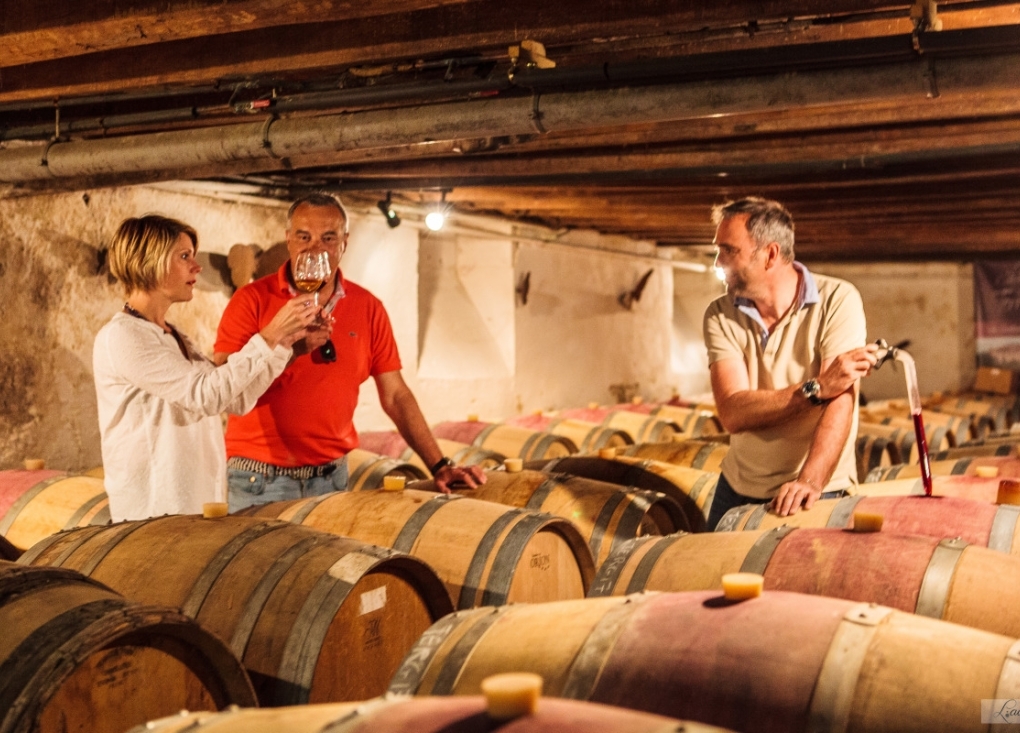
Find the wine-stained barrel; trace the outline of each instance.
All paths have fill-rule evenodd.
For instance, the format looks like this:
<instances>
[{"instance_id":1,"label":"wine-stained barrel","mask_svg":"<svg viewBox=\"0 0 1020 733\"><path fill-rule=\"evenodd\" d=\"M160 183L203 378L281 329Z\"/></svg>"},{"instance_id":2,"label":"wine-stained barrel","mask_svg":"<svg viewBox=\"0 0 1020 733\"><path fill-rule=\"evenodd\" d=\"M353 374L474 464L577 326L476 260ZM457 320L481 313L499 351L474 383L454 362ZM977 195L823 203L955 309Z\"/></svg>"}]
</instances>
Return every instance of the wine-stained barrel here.
<instances>
[{"instance_id":1,"label":"wine-stained barrel","mask_svg":"<svg viewBox=\"0 0 1020 733\"><path fill-rule=\"evenodd\" d=\"M90 525L104 525L110 522L109 507L103 481L96 478L49 470L0 470L0 534L20 550L25 550L43 538L65 529Z\"/></svg>"},{"instance_id":2,"label":"wine-stained barrel","mask_svg":"<svg viewBox=\"0 0 1020 733\"><path fill-rule=\"evenodd\" d=\"M400 553L278 521L232 516L209 520L196 516L170 516L149 520L73 530L44 540L24 554L21 563L57 565L78 570L136 601L178 607L227 643L249 672L261 704L271 706L313 702L356 700L380 694L410 645L433 621L452 610L445 588L425 563Z\"/></svg>"},{"instance_id":3,"label":"wine-stained barrel","mask_svg":"<svg viewBox=\"0 0 1020 733\"><path fill-rule=\"evenodd\" d=\"M1000 479L996 477L986 477L966 475L936 475L932 477L933 496L961 498L982 502L996 502ZM856 488L856 494L867 496L890 496L925 495L924 485L921 478L895 478L897 479L861 483Z\"/></svg>"},{"instance_id":4,"label":"wine-stained barrel","mask_svg":"<svg viewBox=\"0 0 1020 733\"><path fill-rule=\"evenodd\" d=\"M605 448L616 448L634 444L628 432L594 423L571 418L553 417L539 414L513 417L506 420L506 424L537 431L547 432L568 438L577 446L579 452L586 453Z\"/></svg>"},{"instance_id":5,"label":"wine-stained barrel","mask_svg":"<svg viewBox=\"0 0 1020 733\"><path fill-rule=\"evenodd\" d=\"M639 490L625 490L614 484L566 474L549 474L538 471L526 470L518 472L488 471L486 482L476 489L457 489L456 493L475 499L543 512L568 519L579 529L592 552L597 566L622 542L635 537L650 535L667 535L688 527L683 512L678 504L663 493ZM415 489L435 490L433 481L417 483Z\"/></svg>"},{"instance_id":6,"label":"wine-stained barrel","mask_svg":"<svg viewBox=\"0 0 1020 733\"><path fill-rule=\"evenodd\" d=\"M730 448L727 444L706 440L681 440L673 442L653 443L640 443L623 450L622 455L655 460L717 473L721 472L721 463Z\"/></svg>"},{"instance_id":7,"label":"wine-stained barrel","mask_svg":"<svg viewBox=\"0 0 1020 733\"><path fill-rule=\"evenodd\" d=\"M764 588L875 603L1008 636L1020 637L1020 583L1006 581L1020 576L1020 558L954 539L899 535L886 532L857 533L845 530L784 527L768 530L636 538L621 544L599 569L588 597L623 595L646 590L663 591L713 590L721 587L724 573L749 572L764 576Z\"/></svg>"},{"instance_id":8,"label":"wine-stained barrel","mask_svg":"<svg viewBox=\"0 0 1020 733\"><path fill-rule=\"evenodd\" d=\"M439 423L431 428L435 437L464 443L494 451L509 457L519 457L526 460L549 458L576 453L578 449L575 443L568 438L561 436L500 423L488 423L477 421Z\"/></svg>"},{"instance_id":9,"label":"wine-stained barrel","mask_svg":"<svg viewBox=\"0 0 1020 733\"><path fill-rule=\"evenodd\" d=\"M629 435L633 443L668 441L682 432L680 426L671 420L628 411L597 407L565 409L560 412L562 417L578 419L623 431Z\"/></svg>"},{"instance_id":10,"label":"wine-stained barrel","mask_svg":"<svg viewBox=\"0 0 1020 733\"><path fill-rule=\"evenodd\" d=\"M397 431L372 431L359 433L359 439L362 449L384 456L388 456L410 464L418 468L426 475L430 475L429 469ZM496 452L437 437L436 442L444 455L449 457L458 465L478 465L484 468L496 468L503 464L505 456Z\"/></svg>"},{"instance_id":11,"label":"wine-stained barrel","mask_svg":"<svg viewBox=\"0 0 1020 733\"><path fill-rule=\"evenodd\" d=\"M1013 699L1020 696L1020 643L1016 639L866 603L777 591L741 602L726 601L718 591L656 594L480 609L447 616L422 637L392 681L390 691L423 695L477 694L482 678L509 670L543 674L548 695L604 703L746 731L834 731L884 733L979 730L981 699Z\"/></svg>"},{"instance_id":12,"label":"wine-stained barrel","mask_svg":"<svg viewBox=\"0 0 1020 733\"><path fill-rule=\"evenodd\" d=\"M372 453L361 449L354 449L347 454L349 478L347 491L373 490L382 488L385 476L402 476L409 481L425 479L429 472L407 462Z\"/></svg>"},{"instance_id":13,"label":"wine-stained barrel","mask_svg":"<svg viewBox=\"0 0 1020 733\"><path fill-rule=\"evenodd\" d=\"M707 518L718 480L719 474L658 461L618 455L612 458L589 456L569 456L548 461L538 461L526 463L526 468L550 473L559 472L580 476L629 488L634 488L663 493L680 506L686 519L687 527L679 527L687 531L698 532L705 531Z\"/></svg>"},{"instance_id":14,"label":"wine-stained barrel","mask_svg":"<svg viewBox=\"0 0 1020 733\"><path fill-rule=\"evenodd\" d=\"M500 721L488 716L485 698L477 696L425 697L389 696L359 703L319 705L257 710L238 710L225 713L186 713L153 721L128 733L355 733L393 733L399 731L418 733L492 733L497 730L509 733L725 733L724 729L621 708L583 702L550 698L539 699L534 711L509 721Z\"/></svg>"},{"instance_id":15,"label":"wine-stained barrel","mask_svg":"<svg viewBox=\"0 0 1020 733\"><path fill-rule=\"evenodd\" d=\"M892 442L886 438L874 435L862 434L856 438L855 448L858 476L858 481L864 481L871 472L890 466L895 463L894 456L898 458L899 452Z\"/></svg>"},{"instance_id":16,"label":"wine-stained barrel","mask_svg":"<svg viewBox=\"0 0 1020 733\"><path fill-rule=\"evenodd\" d=\"M790 516L781 517L767 509L767 505L748 505L735 508L726 513L717 527L716 532L769 529L781 526L844 528L852 527L854 512L883 515L883 532L944 538L959 538L968 543L1015 555L1020 555L1020 506L1001 505L951 497L899 496L852 496L839 499L818 500L810 510L802 510Z\"/></svg>"},{"instance_id":17,"label":"wine-stained barrel","mask_svg":"<svg viewBox=\"0 0 1020 733\"><path fill-rule=\"evenodd\" d=\"M949 460L930 460L930 468L933 476L975 476L985 478L1020 478L1020 460L1014 456L973 456ZM898 464L882 469L878 469L868 474L865 482L870 483L920 477L920 466L916 464Z\"/></svg>"},{"instance_id":18,"label":"wine-stained barrel","mask_svg":"<svg viewBox=\"0 0 1020 733\"><path fill-rule=\"evenodd\" d=\"M100 583L67 569L25 566L0 561L0 729L0 733L30 733L55 731L122 731L153 718L171 714L186 706L220 710L230 705L253 706L257 701L245 671L226 645L176 610L141 604L125 598Z\"/></svg>"},{"instance_id":19,"label":"wine-stained barrel","mask_svg":"<svg viewBox=\"0 0 1020 733\"><path fill-rule=\"evenodd\" d=\"M420 559L433 568L446 585L456 608L464 609L481 605L558 600L584 597L594 575L594 559L579 530L567 519L464 497L409 489L404 491L336 492L325 496L270 504L243 510L244 514L280 519L405 552Z\"/></svg>"}]
</instances>

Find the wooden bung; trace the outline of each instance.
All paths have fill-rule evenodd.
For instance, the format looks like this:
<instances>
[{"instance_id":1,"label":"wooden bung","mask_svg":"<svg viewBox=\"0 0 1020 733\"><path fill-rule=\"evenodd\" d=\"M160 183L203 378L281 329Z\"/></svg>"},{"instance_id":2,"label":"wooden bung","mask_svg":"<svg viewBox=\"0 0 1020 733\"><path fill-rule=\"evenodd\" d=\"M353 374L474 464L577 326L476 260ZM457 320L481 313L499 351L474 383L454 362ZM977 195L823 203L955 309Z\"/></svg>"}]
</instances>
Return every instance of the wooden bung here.
<instances>
[{"instance_id":1,"label":"wooden bung","mask_svg":"<svg viewBox=\"0 0 1020 733\"><path fill-rule=\"evenodd\" d=\"M225 502L207 502L203 504L203 509L202 513L204 518L217 518L227 516L228 512L228 504Z\"/></svg>"},{"instance_id":2,"label":"wooden bung","mask_svg":"<svg viewBox=\"0 0 1020 733\"><path fill-rule=\"evenodd\" d=\"M514 457L516 458L506 458L504 461L504 466L507 473L517 473L523 471L523 459Z\"/></svg>"},{"instance_id":3,"label":"wooden bung","mask_svg":"<svg viewBox=\"0 0 1020 733\"><path fill-rule=\"evenodd\" d=\"M401 475L388 475L383 477L383 489L386 491L403 491L406 485L406 477Z\"/></svg>"},{"instance_id":4,"label":"wooden bung","mask_svg":"<svg viewBox=\"0 0 1020 733\"><path fill-rule=\"evenodd\" d=\"M853 517L853 532L877 532L881 530L883 523L883 514L863 512L854 512Z\"/></svg>"},{"instance_id":5,"label":"wooden bung","mask_svg":"<svg viewBox=\"0 0 1020 733\"><path fill-rule=\"evenodd\" d=\"M45 463L44 459L30 458L24 459L23 463L25 470L34 471L43 470L45 467Z\"/></svg>"}]
</instances>

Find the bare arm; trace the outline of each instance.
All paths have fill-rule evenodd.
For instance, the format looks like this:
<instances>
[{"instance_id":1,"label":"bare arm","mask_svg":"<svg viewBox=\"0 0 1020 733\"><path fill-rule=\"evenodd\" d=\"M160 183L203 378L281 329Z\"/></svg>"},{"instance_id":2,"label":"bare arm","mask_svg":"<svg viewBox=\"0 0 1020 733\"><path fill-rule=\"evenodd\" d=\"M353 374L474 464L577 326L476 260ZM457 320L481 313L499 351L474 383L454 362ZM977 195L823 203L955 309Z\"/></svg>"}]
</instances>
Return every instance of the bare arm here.
<instances>
[{"instance_id":1,"label":"bare arm","mask_svg":"<svg viewBox=\"0 0 1020 733\"><path fill-rule=\"evenodd\" d=\"M427 466L432 466L441 459L443 455L422 413L416 400L399 371L380 373L375 379L382 408L394 423L402 437L419 456ZM449 485L455 483L464 483L472 489L485 482L484 472L478 466L458 467L448 466L441 469L434 477L437 488L445 493L449 493Z\"/></svg>"},{"instance_id":2,"label":"bare arm","mask_svg":"<svg viewBox=\"0 0 1020 733\"><path fill-rule=\"evenodd\" d=\"M851 427L856 390L852 389L837 396L825 406L812 408L824 410L813 436L808 455L797 479L782 485L770 506L781 516L786 516L797 512L802 505L808 510L820 496L832 475Z\"/></svg>"},{"instance_id":3,"label":"bare arm","mask_svg":"<svg viewBox=\"0 0 1020 733\"><path fill-rule=\"evenodd\" d=\"M717 410L723 426L730 434L770 427L784 422L812 406L799 391L800 385L794 385L781 390L751 390L746 367L742 359L734 358L714 362L710 368L711 383Z\"/></svg>"}]
</instances>

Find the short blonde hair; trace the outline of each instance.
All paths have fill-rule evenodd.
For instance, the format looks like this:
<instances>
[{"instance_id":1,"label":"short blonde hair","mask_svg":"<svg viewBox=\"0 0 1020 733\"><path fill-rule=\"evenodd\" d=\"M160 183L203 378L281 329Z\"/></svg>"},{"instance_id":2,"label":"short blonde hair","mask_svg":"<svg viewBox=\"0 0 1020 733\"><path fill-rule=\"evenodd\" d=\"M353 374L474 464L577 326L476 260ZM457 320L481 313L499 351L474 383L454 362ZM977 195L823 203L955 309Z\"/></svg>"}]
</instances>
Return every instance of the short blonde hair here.
<instances>
[{"instance_id":1,"label":"short blonde hair","mask_svg":"<svg viewBox=\"0 0 1020 733\"><path fill-rule=\"evenodd\" d=\"M128 218L121 223L110 246L109 263L111 274L121 282L127 295L135 291L153 291L169 273L172 251L181 234L186 234L191 240L197 252L198 238L195 229L177 220L154 214L148 214L137 218Z\"/></svg>"}]
</instances>

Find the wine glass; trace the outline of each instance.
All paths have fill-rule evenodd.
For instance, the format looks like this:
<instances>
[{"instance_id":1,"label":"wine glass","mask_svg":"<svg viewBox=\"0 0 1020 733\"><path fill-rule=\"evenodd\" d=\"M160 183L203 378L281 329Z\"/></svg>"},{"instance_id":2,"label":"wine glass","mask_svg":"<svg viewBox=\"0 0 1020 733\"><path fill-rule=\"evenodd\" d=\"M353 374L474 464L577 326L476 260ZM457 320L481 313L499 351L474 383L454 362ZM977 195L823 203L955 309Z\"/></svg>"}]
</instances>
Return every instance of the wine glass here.
<instances>
[{"instance_id":1,"label":"wine glass","mask_svg":"<svg viewBox=\"0 0 1020 733\"><path fill-rule=\"evenodd\" d=\"M306 293L315 293L314 298L315 305L319 305L318 298L318 292L323 286L331 273L331 268L328 253L324 251L317 252L311 251L306 251L298 254L293 263L293 276L296 289Z\"/></svg>"}]
</instances>

